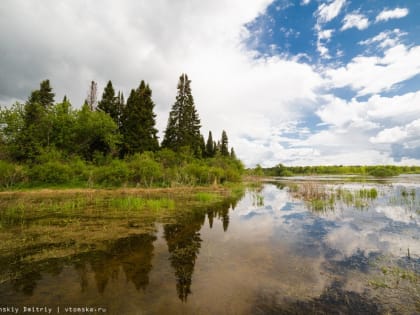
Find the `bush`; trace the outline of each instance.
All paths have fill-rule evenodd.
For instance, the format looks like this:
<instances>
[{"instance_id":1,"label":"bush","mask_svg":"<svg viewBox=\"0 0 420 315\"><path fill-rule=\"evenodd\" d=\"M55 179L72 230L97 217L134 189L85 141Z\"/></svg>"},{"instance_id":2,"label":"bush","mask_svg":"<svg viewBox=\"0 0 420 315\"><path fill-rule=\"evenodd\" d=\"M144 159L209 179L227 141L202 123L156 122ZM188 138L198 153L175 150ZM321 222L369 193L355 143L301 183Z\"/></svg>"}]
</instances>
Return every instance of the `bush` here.
<instances>
[{"instance_id":1,"label":"bush","mask_svg":"<svg viewBox=\"0 0 420 315\"><path fill-rule=\"evenodd\" d=\"M98 167L94 169L93 176L94 182L100 184L108 186L118 186L123 184L127 182L129 175L129 169L127 165L124 161L117 160L113 160L111 163L105 166Z\"/></svg>"},{"instance_id":2,"label":"bush","mask_svg":"<svg viewBox=\"0 0 420 315\"><path fill-rule=\"evenodd\" d=\"M153 185L155 181L161 181L163 174L162 166L157 162L153 159L153 155L149 151L141 154L136 154L129 158L128 164L129 170L129 177L130 181L134 183L143 185L148 187Z\"/></svg>"},{"instance_id":3,"label":"bush","mask_svg":"<svg viewBox=\"0 0 420 315\"><path fill-rule=\"evenodd\" d=\"M60 184L69 183L73 176L72 170L69 165L63 163L58 161L48 161L48 162L41 164L36 165L29 169L29 176L30 180L37 183Z\"/></svg>"},{"instance_id":4,"label":"bush","mask_svg":"<svg viewBox=\"0 0 420 315\"><path fill-rule=\"evenodd\" d=\"M393 167L379 166L378 166L369 170L368 173L369 175L377 177L382 177L395 176L399 175L399 173L397 169Z\"/></svg>"},{"instance_id":5,"label":"bush","mask_svg":"<svg viewBox=\"0 0 420 315\"><path fill-rule=\"evenodd\" d=\"M0 187L4 188L8 188L13 186L24 181L25 177L25 173L23 167L21 166L10 163L3 161L0 160Z\"/></svg>"}]
</instances>

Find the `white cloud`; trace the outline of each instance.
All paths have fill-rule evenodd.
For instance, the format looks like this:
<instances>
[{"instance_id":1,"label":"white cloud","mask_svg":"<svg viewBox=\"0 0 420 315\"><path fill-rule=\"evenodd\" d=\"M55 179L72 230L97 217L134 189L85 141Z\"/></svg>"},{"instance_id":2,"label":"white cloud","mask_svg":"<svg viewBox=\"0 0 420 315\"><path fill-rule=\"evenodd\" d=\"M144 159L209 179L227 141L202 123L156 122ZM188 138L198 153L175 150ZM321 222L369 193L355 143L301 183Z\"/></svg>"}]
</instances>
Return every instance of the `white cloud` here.
<instances>
[{"instance_id":1,"label":"white cloud","mask_svg":"<svg viewBox=\"0 0 420 315\"><path fill-rule=\"evenodd\" d=\"M125 95L143 79L150 83L156 105L157 126L161 133L165 129L169 110L175 99L177 81L180 74L185 71L192 80L192 90L203 127L202 132L206 136L209 129L213 131L214 137L220 137L222 129L226 130L238 156L248 164L280 158L282 146L276 144L276 127L284 122L297 118L315 103L317 89L324 80L311 66L295 60L281 57L255 58L256 54L243 44L250 34L243 26L263 13L271 1L267 0L244 0L200 2L162 0L154 2L125 0L120 2L104 1L99 4L77 0L71 2L51 0L41 8L29 1L5 0L0 3L0 40L9 44L3 47L8 53L1 57L2 70L10 74L8 80L22 87L22 93L28 94L45 78L49 78L59 99L65 92L77 107L85 97L91 79L98 81L100 94L107 80L111 79L116 89L122 89ZM247 141L244 137L251 134L255 140Z\"/></svg>"},{"instance_id":2,"label":"white cloud","mask_svg":"<svg viewBox=\"0 0 420 315\"><path fill-rule=\"evenodd\" d=\"M420 119L417 119L408 124L404 126L398 126L390 128L385 129L381 131L375 136L370 138L371 143L403 143L403 141L412 140L417 140L420 133Z\"/></svg>"},{"instance_id":3,"label":"white cloud","mask_svg":"<svg viewBox=\"0 0 420 315\"><path fill-rule=\"evenodd\" d=\"M375 20L377 22L383 21L387 21L390 19L397 19L402 18L408 15L409 14L409 10L406 8L396 8L392 10L388 10L386 9L384 10L378 14Z\"/></svg>"},{"instance_id":4,"label":"white cloud","mask_svg":"<svg viewBox=\"0 0 420 315\"><path fill-rule=\"evenodd\" d=\"M403 32L399 29L395 29L391 31L388 30L384 31L373 37L369 39L362 41L359 42L360 45L370 45L378 43L379 47L383 48L384 49L389 47L393 47L399 44L401 44L401 37L402 37L408 34L405 32Z\"/></svg>"},{"instance_id":5,"label":"white cloud","mask_svg":"<svg viewBox=\"0 0 420 315\"><path fill-rule=\"evenodd\" d=\"M343 25L341 29L342 31L345 30L352 28L357 28L358 30L362 30L366 29L369 25L369 20L364 15L357 13L350 13L352 14L347 14L343 20Z\"/></svg>"},{"instance_id":6,"label":"white cloud","mask_svg":"<svg viewBox=\"0 0 420 315\"><path fill-rule=\"evenodd\" d=\"M265 12L272 0L217 0L197 3L186 0L175 1L161 0L152 2L129 0L116 1L106 0L99 3L83 1L45 0L44 7L24 0L1 0L0 5L0 42L5 43L0 58L0 67L7 76L0 78L0 100L15 97L25 98L42 80L49 77L59 100L66 92L77 108L86 96L88 83L93 79L99 82L99 94L107 80L111 79L116 89L124 91L125 95L143 79L150 83L156 105L157 126L161 133L165 129L169 110L175 99L177 79L182 72L186 72L192 80L192 90L203 127L201 132L207 137L208 130L212 130L214 138L219 138L223 128L228 132L229 144L234 146L237 154L249 167L258 163L269 166L284 162L295 165L304 164L392 163L392 159L384 148L386 144L368 141L383 130L412 123L413 117L420 118L420 92L389 98L373 95L367 102L347 101L319 92L321 88L350 87L362 95L384 91L420 72L420 46L385 45L387 49L382 57L356 57L349 64L335 69L325 65L323 74L307 62L312 55L262 57L243 43L253 35L243 26ZM337 17L345 6L346 0L337 0L320 5L317 11L317 47L324 59L330 57L327 45L334 34L334 29L323 29L324 24ZM290 122L301 121L315 112L323 124L317 132L296 125L289 127ZM387 39L398 39L399 33L387 38L372 40L372 43L385 43Z\"/></svg>"},{"instance_id":7,"label":"white cloud","mask_svg":"<svg viewBox=\"0 0 420 315\"><path fill-rule=\"evenodd\" d=\"M394 127L387 129L383 130L376 135L375 137L371 137L370 140L373 143L393 143L398 142L406 138L407 136L407 132L399 127Z\"/></svg>"},{"instance_id":8,"label":"white cloud","mask_svg":"<svg viewBox=\"0 0 420 315\"><path fill-rule=\"evenodd\" d=\"M331 58L328 48L323 41L325 38L328 42L331 37L333 30L323 30L323 24L327 23L337 17L341 11L345 4L346 0L336 0L328 4L324 3L319 6L316 12L314 13L317 19L317 22L315 26L315 29L317 33L317 50L322 58L327 59Z\"/></svg>"},{"instance_id":9,"label":"white cloud","mask_svg":"<svg viewBox=\"0 0 420 315\"><path fill-rule=\"evenodd\" d=\"M335 0L329 4L323 3L319 6L317 12L316 10L316 15L319 23L326 23L332 20L338 16L344 6L346 0Z\"/></svg>"},{"instance_id":10,"label":"white cloud","mask_svg":"<svg viewBox=\"0 0 420 315\"><path fill-rule=\"evenodd\" d=\"M344 66L336 69L330 69L326 70L326 75L330 82L331 87L349 87L356 91L359 96L377 93L389 90L394 87L397 83L402 82L420 73L420 46L409 47L400 44L386 50L383 57L373 56L370 57L360 56L353 58L351 62Z\"/></svg>"},{"instance_id":11,"label":"white cloud","mask_svg":"<svg viewBox=\"0 0 420 315\"><path fill-rule=\"evenodd\" d=\"M334 31L333 29L325 29L327 30L322 30L318 33L319 39L323 40L324 39L329 40L331 38Z\"/></svg>"},{"instance_id":12,"label":"white cloud","mask_svg":"<svg viewBox=\"0 0 420 315\"><path fill-rule=\"evenodd\" d=\"M308 5L309 4L311 0L302 0L301 5Z\"/></svg>"}]
</instances>

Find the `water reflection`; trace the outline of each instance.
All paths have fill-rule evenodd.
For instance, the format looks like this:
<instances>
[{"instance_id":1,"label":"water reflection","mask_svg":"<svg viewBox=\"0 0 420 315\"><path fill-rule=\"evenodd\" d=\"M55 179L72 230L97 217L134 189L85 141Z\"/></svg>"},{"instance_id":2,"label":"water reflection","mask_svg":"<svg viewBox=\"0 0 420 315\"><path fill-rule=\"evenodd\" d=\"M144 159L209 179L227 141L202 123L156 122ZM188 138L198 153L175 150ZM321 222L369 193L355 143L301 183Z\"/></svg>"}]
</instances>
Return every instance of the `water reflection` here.
<instances>
[{"instance_id":1,"label":"water reflection","mask_svg":"<svg viewBox=\"0 0 420 315\"><path fill-rule=\"evenodd\" d=\"M145 221L149 227L146 231L142 226L142 220L129 218L97 223L105 229L112 222L124 233L101 242L77 241L71 238L65 242L33 244L0 256L0 303L53 303L57 295L62 300L109 304L111 314L134 314L140 309L148 314L176 313L183 314L292 314L317 313L370 314L389 313L413 314L420 311L420 213L420 186L412 183L381 184L344 182L339 184L324 182L322 187L287 181L262 186L248 191L242 199L229 199L196 207L186 205L163 218L148 217ZM321 199L329 207L320 209L310 202L313 197ZM53 258L52 252L63 253L63 247L72 253ZM396 295L405 303L403 307L393 299ZM48 258L32 260L41 254ZM9 230L0 230L0 235L4 235Z\"/></svg>"},{"instance_id":2,"label":"water reflection","mask_svg":"<svg viewBox=\"0 0 420 315\"><path fill-rule=\"evenodd\" d=\"M27 297L36 294L37 285L42 282L46 275L56 278L63 273L68 273L69 266L76 272L80 285L80 293L87 293L92 287L92 279L97 292L103 296L109 286L113 286L117 280L123 275L127 283L132 283L137 290L146 290L149 283L149 275L153 267L154 243L157 239L157 229L147 233L136 234L103 242L99 245L95 243L89 244L88 239L79 247L80 253L58 258L49 258L32 261L32 257L41 254L47 257L52 256L56 250L61 250L75 245L75 241L71 240L65 243L38 244L27 247L18 252L0 256L0 302L10 302L12 295L8 291L11 287L15 293L21 293ZM221 220L224 232L228 230L229 222L229 211L233 210L239 198L226 198L209 206L202 206L197 209L187 209L169 219L170 223L163 223L163 238L166 242L169 255L169 260L174 272L178 296L181 301L186 302L191 290L192 277L194 272L195 262L199 254L201 243L200 232L207 218L211 229L214 220ZM150 219L146 219L145 225L150 225ZM141 223L138 219L135 227L138 228Z\"/></svg>"}]
</instances>

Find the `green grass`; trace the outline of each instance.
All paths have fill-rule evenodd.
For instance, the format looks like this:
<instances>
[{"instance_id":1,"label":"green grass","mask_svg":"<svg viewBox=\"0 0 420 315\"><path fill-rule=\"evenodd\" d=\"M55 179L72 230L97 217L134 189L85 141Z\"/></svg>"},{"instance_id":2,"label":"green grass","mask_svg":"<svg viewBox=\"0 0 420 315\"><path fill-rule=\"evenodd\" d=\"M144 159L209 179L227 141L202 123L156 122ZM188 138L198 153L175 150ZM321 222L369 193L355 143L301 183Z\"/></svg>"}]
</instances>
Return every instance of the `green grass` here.
<instances>
[{"instance_id":1,"label":"green grass","mask_svg":"<svg viewBox=\"0 0 420 315\"><path fill-rule=\"evenodd\" d=\"M203 192L196 192L194 196L195 200L200 201L198 202L203 202L207 203L217 201L221 198L220 197L219 195L215 193Z\"/></svg>"}]
</instances>

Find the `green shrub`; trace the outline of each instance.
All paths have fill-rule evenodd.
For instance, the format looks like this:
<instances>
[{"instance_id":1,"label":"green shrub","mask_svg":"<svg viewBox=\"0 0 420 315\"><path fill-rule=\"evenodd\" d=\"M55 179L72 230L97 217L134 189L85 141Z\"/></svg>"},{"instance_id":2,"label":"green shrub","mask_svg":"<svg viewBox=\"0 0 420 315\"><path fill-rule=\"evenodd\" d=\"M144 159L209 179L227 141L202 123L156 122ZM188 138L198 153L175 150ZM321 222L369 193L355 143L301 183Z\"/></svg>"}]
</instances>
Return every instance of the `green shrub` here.
<instances>
[{"instance_id":1,"label":"green shrub","mask_svg":"<svg viewBox=\"0 0 420 315\"><path fill-rule=\"evenodd\" d=\"M13 186L24 181L25 177L25 172L23 167L21 166L6 162L7 161L1 161L0 159L0 187L4 188L8 188Z\"/></svg>"},{"instance_id":2,"label":"green shrub","mask_svg":"<svg viewBox=\"0 0 420 315\"><path fill-rule=\"evenodd\" d=\"M42 164L38 164L29 169L29 177L32 182L40 183L57 184L62 184L70 182L73 176L73 172L69 165L63 163L58 161L49 161Z\"/></svg>"},{"instance_id":3,"label":"green shrub","mask_svg":"<svg viewBox=\"0 0 420 315\"><path fill-rule=\"evenodd\" d=\"M149 187L153 185L156 181L160 181L163 176L163 172L161 164L160 164L153 159L152 153L148 152L143 152L145 153L132 155L128 160L129 176L130 182L143 185Z\"/></svg>"},{"instance_id":4,"label":"green shrub","mask_svg":"<svg viewBox=\"0 0 420 315\"><path fill-rule=\"evenodd\" d=\"M378 177L382 177L395 176L399 175L399 173L397 169L393 167L379 166L377 166L370 169L369 168L368 174L372 176Z\"/></svg>"},{"instance_id":5,"label":"green shrub","mask_svg":"<svg viewBox=\"0 0 420 315\"><path fill-rule=\"evenodd\" d=\"M113 160L110 164L103 166L98 167L94 169L93 174L93 178L94 182L102 185L109 186L118 186L122 184L127 182L129 175L129 169L127 165L124 161L117 160Z\"/></svg>"}]
</instances>

